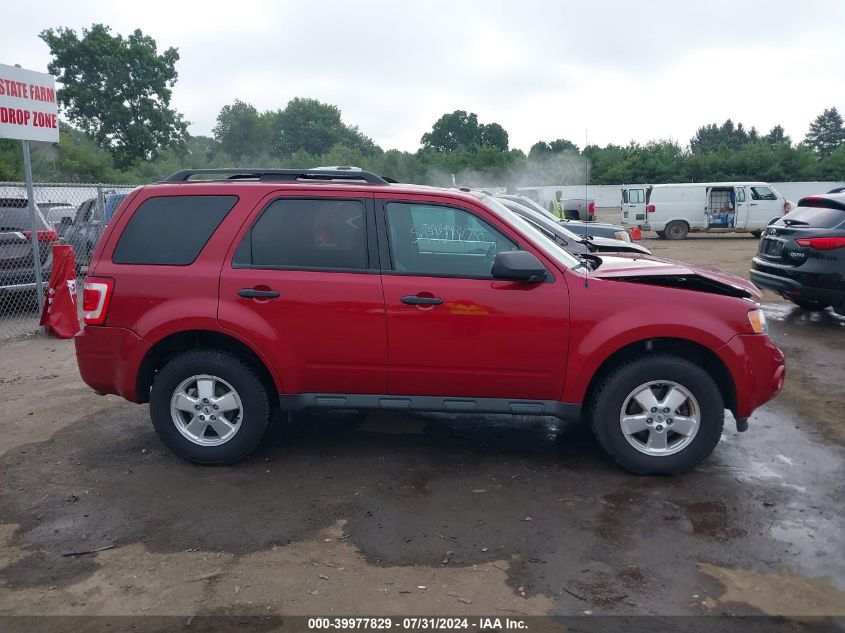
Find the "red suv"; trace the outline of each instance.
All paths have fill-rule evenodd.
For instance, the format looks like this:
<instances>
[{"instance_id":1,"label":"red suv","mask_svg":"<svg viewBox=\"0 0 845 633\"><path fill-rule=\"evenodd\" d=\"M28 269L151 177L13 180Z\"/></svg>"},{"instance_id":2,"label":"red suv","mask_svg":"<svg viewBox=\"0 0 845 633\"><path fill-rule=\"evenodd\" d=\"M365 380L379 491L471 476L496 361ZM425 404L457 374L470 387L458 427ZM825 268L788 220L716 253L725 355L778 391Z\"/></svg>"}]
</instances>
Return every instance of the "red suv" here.
<instances>
[{"instance_id":1,"label":"red suv","mask_svg":"<svg viewBox=\"0 0 845 633\"><path fill-rule=\"evenodd\" d=\"M94 390L149 404L152 421L163 442L183 458L205 464L226 464L242 459L257 446L273 414L308 409L369 409L550 415L588 421L605 450L625 468L638 473L676 473L690 469L709 454L719 440L727 407L744 431L752 411L778 393L784 380L783 354L769 341L755 286L736 277L637 254L573 256L485 193L392 184L368 172L234 169L185 171L128 195L95 248L84 288L84 330L75 338L80 375Z\"/></svg>"}]
</instances>

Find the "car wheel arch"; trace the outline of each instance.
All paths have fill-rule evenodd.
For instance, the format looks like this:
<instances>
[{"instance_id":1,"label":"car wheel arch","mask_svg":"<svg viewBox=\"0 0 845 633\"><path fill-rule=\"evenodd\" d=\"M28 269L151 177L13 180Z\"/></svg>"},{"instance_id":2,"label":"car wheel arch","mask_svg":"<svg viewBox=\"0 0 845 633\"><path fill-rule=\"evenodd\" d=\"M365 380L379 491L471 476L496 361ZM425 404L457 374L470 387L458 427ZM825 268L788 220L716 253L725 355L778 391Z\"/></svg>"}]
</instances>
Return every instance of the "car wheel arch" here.
<instances>
[{"instance_id":1,"label":"car wheel arch","mask_svg":"<svg viewBox=\"0 0 845 633\"><path fill-rule=\"evenodd\" d=\"M186 330L172 333L162 338L151 346L140 363L136 380L137 387L136 396L138 404L149 402L150 392L157 371L173 358L184 352L201 349L226 351L239 357L254 369L261 379L269 393L278 393L282 391L281 383L262 354L249 343L232 334L209 330Z\"/></svg>"},{"instance_id":2,"label":"car wheel arch","mask_svg":"<svg viewBox=\"0 0 845 633\"><path fill-rule=\"evenodd\" d=\"M726 407L736 415L737 405L736 386L730 371L721 358L711 349L690 339L663 337L641 339L622 346L604 358L590 379L583 396L582 402L586 404L591 402L599 385L615 369L635 359L654 354L665 355L674 355L689 360L705 369L715 381L723 397ZM582 411L587 412L589 407L584 407Z\"/></svg>"}]
</instances>

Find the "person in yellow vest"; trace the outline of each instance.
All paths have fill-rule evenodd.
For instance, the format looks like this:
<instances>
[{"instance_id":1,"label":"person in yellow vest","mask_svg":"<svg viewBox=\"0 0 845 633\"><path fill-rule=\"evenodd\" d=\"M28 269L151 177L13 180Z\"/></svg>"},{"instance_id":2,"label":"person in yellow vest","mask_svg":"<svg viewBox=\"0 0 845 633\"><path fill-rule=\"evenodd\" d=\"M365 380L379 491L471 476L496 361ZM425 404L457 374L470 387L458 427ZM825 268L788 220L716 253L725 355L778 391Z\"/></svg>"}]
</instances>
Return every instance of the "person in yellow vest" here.
<instances>
[{"instance_id":1,"label":"person in yellow vest","mask_svg":"<svg viewBox=\"0 0 845 633\"><path fill-rule=\"evenodd\" d=\"M562 198L562 190L556 190L554 196L554 197L550 203L549 210L556 216L561 219L564 219L564 204Z\"/></svg>"}]
</instances>

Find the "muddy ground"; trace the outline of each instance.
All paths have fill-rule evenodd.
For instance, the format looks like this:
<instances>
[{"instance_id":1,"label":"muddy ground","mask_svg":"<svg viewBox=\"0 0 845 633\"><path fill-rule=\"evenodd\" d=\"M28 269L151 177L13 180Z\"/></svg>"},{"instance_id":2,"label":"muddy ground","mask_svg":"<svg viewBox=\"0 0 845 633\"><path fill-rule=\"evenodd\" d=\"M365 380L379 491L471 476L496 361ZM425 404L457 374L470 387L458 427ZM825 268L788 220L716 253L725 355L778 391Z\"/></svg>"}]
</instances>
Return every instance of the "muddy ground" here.
<instances>
[{"instance_id":1,"label":"muddy ground","mask_svg":"<svg viewBox=\"0 0 845 633\"><path fill-rule=\"evenodd\" d=\"M552 418L371 414L358 429L342 416L312 416L273 428L258 452L246 462L229 468L202 468L182 462L162 447L149 424L147 408L94 394L78 379L71 342L34 337L0 344L0 615L25 614L467 614L725 614L845 615L845 415L845 364L841 350L845 321L829 312L810 316L768 295L765 303L774 339L786 352L789 376L784 394L755 413L747 433L737 434L730 419L715 454L693 473L669 479L630 476L608 461L585 429L563 426ZM644 241L657 255L703 263L743 275L757 244L754 239L697 237L684 242Z\"/></svg>"}]
</instances>

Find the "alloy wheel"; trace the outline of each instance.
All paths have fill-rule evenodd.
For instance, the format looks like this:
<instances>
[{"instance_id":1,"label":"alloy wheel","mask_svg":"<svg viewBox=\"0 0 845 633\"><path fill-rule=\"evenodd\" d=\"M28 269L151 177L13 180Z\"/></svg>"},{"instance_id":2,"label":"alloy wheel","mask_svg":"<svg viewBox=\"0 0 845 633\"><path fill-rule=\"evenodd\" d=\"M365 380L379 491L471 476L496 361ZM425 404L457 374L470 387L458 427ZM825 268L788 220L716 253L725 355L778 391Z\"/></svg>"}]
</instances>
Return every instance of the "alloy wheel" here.
<instances>
[{"instance_id":1,"label":"alloy wheel","mask_svg":"<svg viewBox=\"0 0 845 633\"><path fill-rule=\"evenodd\" d=\"M620 414L620 425L626 440L638 451L651 456L662 456L674 454L682 450L691 443L700 428L701 412L698 402L690 391L680 384L670 381L652 381L636 387L624 400Z\"/></svg>"},{"instance_id":2,"label":"alloy wheel","mask_svg":"<svg viewBox=\"0 0 845 633\"><path fill-rule=\"evenodd\" d=\"M240 396L228 382L216 376L201 374L185 379L174 391L170 407L173 423L184 437L195 444L202 446L216 446L226 443L239 431L243 414L243 406Z\"/></svg>"}]
</instances>

